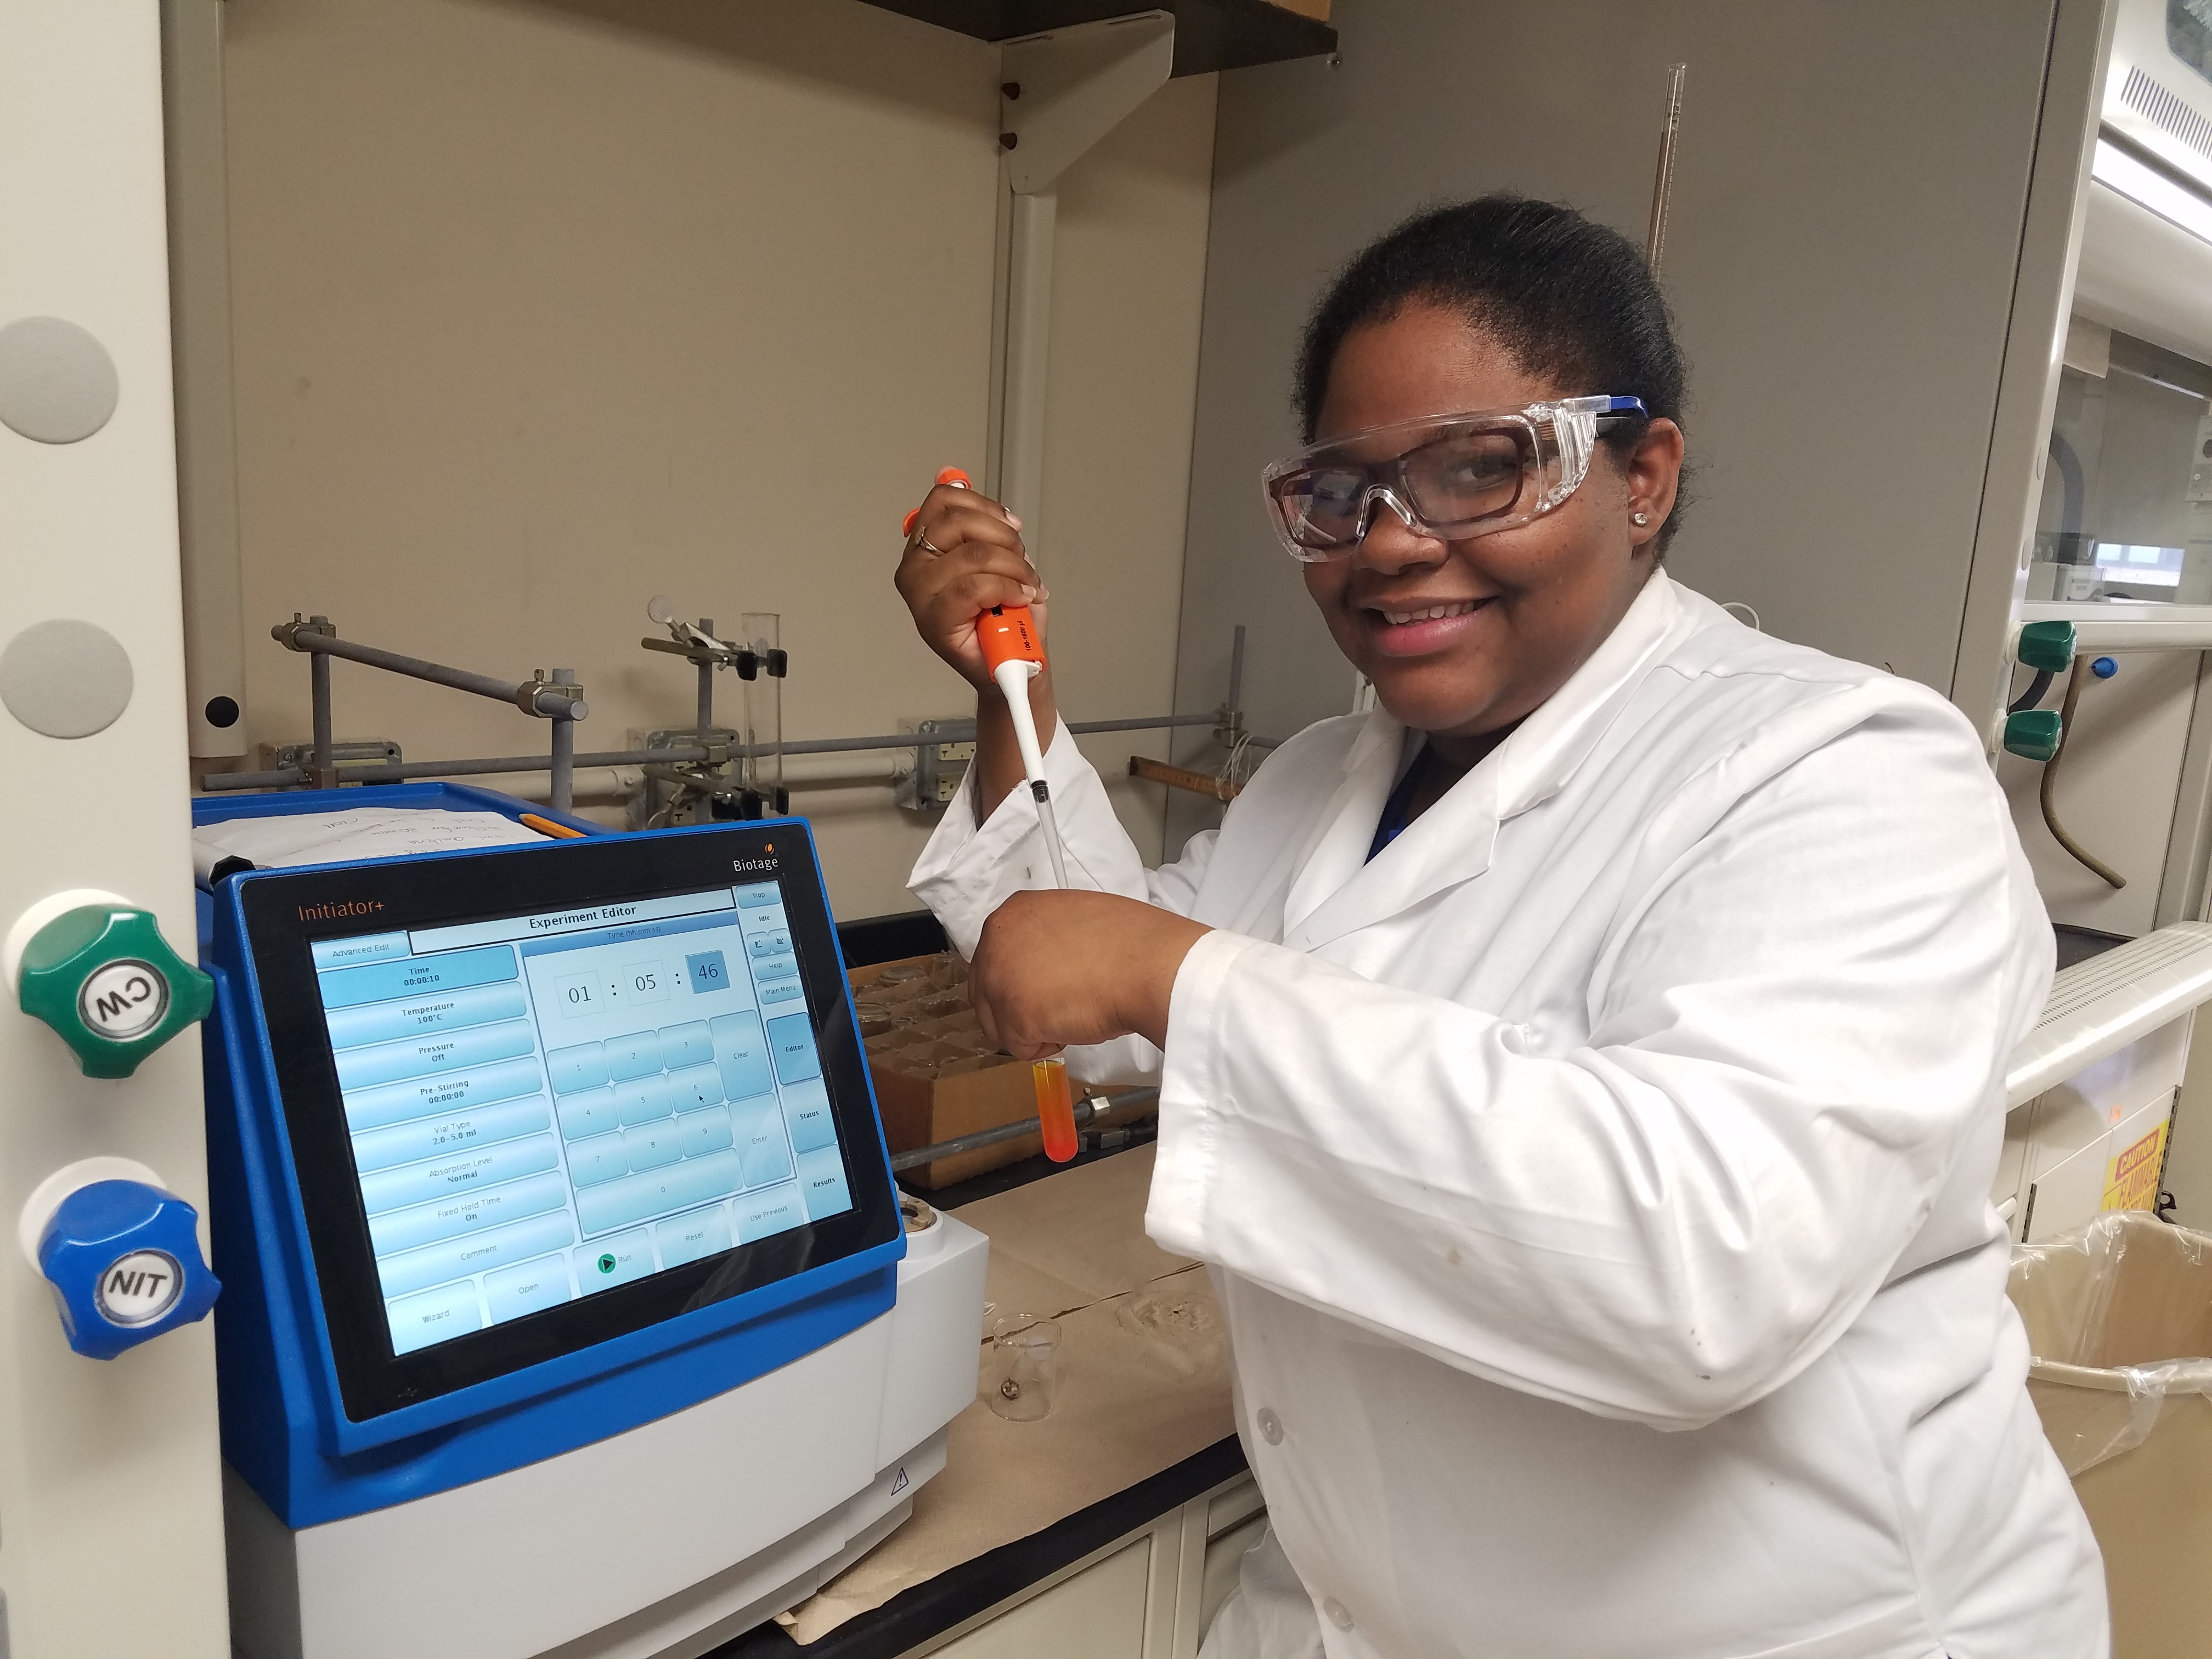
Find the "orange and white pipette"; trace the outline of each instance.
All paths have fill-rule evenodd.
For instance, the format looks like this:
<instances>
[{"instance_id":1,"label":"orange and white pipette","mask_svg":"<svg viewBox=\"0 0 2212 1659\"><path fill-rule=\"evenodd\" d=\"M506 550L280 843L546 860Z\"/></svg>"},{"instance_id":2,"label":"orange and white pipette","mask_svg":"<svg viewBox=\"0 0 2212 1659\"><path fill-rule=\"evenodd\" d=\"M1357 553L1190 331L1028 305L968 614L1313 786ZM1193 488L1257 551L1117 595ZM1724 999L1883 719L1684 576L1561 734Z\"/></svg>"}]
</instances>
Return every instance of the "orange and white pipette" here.
<instances>
[{"instance_id":1,"label":"orange and white pipette","mask_svg":"<svg viewBox=\"0 0 2212 1659\"><path fill-rule=\"evenodd\" d=\"M1012 720L1056 887L1067 889L1064 855L1029 696L1029 684L1046 666L1042 647L1031 612L1026 606L994 606L977 616L977 636L987 666L1001 691ZM1056 1164L1070 1161L1079 1149L1072 1092L1064 1060L1057 1056L1032 1062L1033 1083L1046 1156ZM945 468L937 475L937 483L963 489L973 488L968 475L958 468ZM902 534L911 535L919 508L906 514Z\"/></svg>"},{"instance_id":2,"label":"orange and white pipette","mask_svg":"<svg viewBox=\"0 0 2212 1659\"><path fill-rule=\"evenodd\" d=\"M977 615L977 637L987 667L1001 691L1012 722L1030 790L1037 810L1042 833L1056 887L1067 888L1063 851L1028 692L1029 684L1046 667L1043 650L1032 614L1026 605L994 606ZM957 468L945 468L938 474L937 483L965 489L973 487L966 473ZM902 532L910 535L919 508L908 514Z\"/></svg>"}]
</instances>

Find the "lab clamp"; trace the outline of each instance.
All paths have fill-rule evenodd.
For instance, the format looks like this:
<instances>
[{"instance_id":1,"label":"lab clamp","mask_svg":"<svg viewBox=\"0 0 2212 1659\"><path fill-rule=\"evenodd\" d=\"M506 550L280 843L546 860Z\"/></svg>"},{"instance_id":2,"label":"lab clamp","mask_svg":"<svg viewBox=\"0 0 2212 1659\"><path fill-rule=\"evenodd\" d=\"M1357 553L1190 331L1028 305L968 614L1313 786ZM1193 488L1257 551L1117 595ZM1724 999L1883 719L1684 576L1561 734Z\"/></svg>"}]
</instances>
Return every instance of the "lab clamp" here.
<instances>
[{"instance_id":1,"label":"lab clamp","mask_svg":"<svg viewBox=\"0 0 2212 1659\"><path fill-rule=\"evenodd\" d=\"M590 710L574 669L535 670L528 680L510 681L346 640L326 615L296 616L270 629L276 641L310 659L313 740L276 748L270 769L204 774L200 786L210 793L314 788L502 774L550 773L550 804L557 812L573 810L576 768L639 768L647 781L631 828L785 814L790 808L784 757L907 750L915 757L894 782L900 806L931 817L949 803L975 745L973 719L925 720L897 733L785 741L781 692L790 665L775 613L745 614L736 641L717 637L711 618L682 623L666 597L654 596L647 614L668 636L640 641L647 650L680 657L693 665L698 683L694 726L646 732L642 747L577 753L574 729ZM408 763L395 743L336 741L330 665L333 657L492 699L550 723L547 753ZM1246 729L1241 703L1246 629L1234 630L1227 701L1209 713L1067 722L1074 735L1206 726L1231 758L1224 775L1200 774L1133 756L1131 774L1225 800L1237 792L1236 769L1250 751L1274 746ZM713 676L724 669L736 673L744 689L739 726L735 731L715 724Z\"/></svg>"}]
</instances>

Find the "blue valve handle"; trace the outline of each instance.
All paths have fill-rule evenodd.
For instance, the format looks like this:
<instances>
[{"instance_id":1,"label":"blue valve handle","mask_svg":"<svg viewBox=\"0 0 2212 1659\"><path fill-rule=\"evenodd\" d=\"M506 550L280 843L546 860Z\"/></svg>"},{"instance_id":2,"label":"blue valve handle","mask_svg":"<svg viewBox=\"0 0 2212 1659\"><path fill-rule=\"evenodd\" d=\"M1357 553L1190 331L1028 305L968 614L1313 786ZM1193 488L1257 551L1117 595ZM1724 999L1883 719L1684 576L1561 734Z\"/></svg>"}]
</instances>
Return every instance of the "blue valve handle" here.
<instances>
[{"instance_id":1,"label":"blue valve handle","mask_svg":"<svg viewBox=\"0 0 2212 1659\"><path fill-rule=\"evenodd\" d=\"M40 1233L37 1253L40 1267L53 1287L64 1329L73 1351L106 1360L178 1327L205 1317L222 1288L200 1254L195 1208L173 1194L137 1181L106 1179L79 1188L61 1201Z\"/></svg>"}]
</instances>

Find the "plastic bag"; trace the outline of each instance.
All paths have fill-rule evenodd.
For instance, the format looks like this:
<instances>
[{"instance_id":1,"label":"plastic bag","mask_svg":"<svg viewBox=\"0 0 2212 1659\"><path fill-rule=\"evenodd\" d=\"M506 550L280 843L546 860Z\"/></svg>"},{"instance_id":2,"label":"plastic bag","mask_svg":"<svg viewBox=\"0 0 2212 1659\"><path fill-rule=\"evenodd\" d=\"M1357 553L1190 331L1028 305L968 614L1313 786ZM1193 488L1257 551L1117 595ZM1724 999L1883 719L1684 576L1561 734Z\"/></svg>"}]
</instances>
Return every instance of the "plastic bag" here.
<instances>
[{"instance_id":1,"label":"plastic bag","mask_svg":"<svg viewBox=\"0 0 2212 1659\"><path fill-rule=\"evenodd\" d=\"M2049 1437L2069 1477L2144 1443L2170 1402L2198 1395L2212 1406L2212 1236L2171 1225L2144 1212L2109 1212L2043 1244L2014 1249L2008 1291L2026 1325L2031 1346L2030 1391Z\"/></svg>"}]
</instances>

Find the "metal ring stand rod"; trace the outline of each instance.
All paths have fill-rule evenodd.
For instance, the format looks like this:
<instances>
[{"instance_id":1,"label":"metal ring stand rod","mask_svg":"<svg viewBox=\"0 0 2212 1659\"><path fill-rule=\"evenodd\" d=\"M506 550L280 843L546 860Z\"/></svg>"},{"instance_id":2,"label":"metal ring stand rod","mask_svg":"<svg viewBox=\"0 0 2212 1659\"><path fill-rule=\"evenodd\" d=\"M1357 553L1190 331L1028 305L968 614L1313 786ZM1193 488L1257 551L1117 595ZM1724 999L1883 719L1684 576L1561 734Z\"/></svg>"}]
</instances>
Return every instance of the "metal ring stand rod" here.
<instances>
[{"instance_id":1,"label":"metal ring stand rod","mask_svg":"<svg viewBox=\"0 0 2212 1659\"><path fill-rule=\"evenodd\" d=\"M587 717L589 708L574 669L558 668L522 682L511 682L338 638L330 618L319 615L303 619L296 615L291 623L273 626L271 636L290 650L311 655L313 747L307 769L289 769L283 774L213 775L234 780L278 775L320 788L355 781L352 770L342 774L333 763L333 715L329 659L336 657L513 705L527 714L553 721L549 755L514 770L550 769L550 804L556 811L567 811L574 806L574 722ZM233 788L256 787L233 781Z\"/></svg>"},{"instance_id":2,"label":"metal ring stand rod","mask_svg":"<svg viewBox=\"0 0 2212 1659\"><path fill-rule=\"evenodd\" d=\"M954 1138L945 1141L893 1154L890 1162L895 1174L945 1158L1041 1133L1041 1119L1034 1115L1012 1122ZM1121 1108L1158 1102L1158 1088L1149 1086L1085 1099L1074 1107L1076 1125L1080 1128Z\"/></svg>"}]
</instances>

